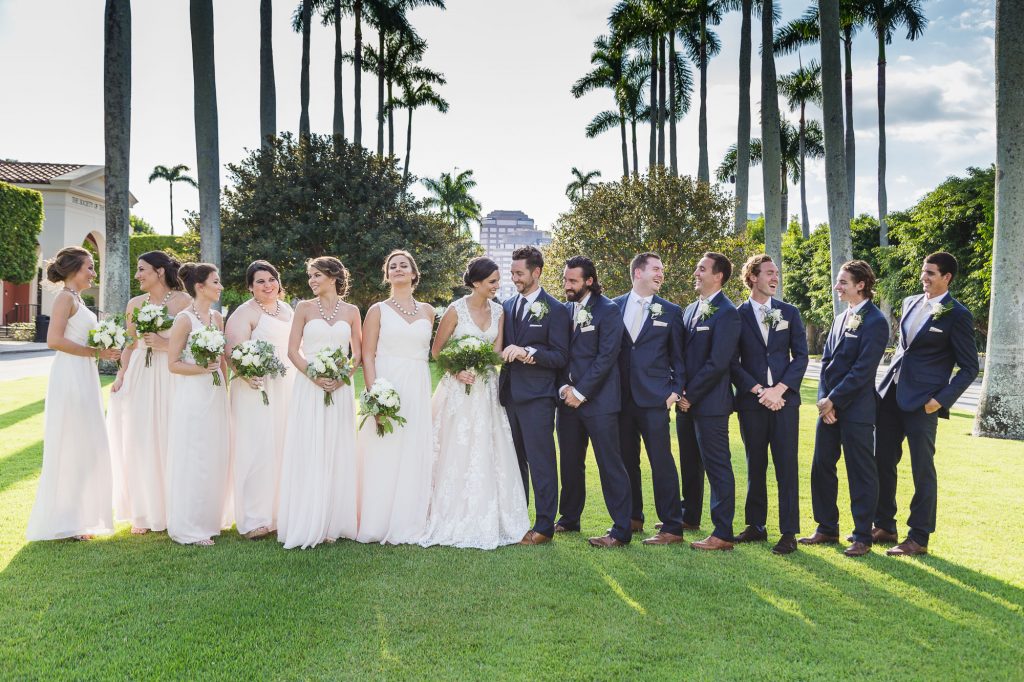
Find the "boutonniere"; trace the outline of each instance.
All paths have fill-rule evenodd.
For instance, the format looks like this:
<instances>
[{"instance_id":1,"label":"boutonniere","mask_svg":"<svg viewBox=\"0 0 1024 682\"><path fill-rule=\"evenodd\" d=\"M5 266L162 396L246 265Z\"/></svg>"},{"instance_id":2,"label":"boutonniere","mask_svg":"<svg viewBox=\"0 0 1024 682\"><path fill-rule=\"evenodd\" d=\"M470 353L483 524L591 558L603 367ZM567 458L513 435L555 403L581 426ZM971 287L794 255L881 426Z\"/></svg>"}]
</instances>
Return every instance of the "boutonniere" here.
<instances>
[{"instance_id":1,"label":"boutonniere","mask_svg":"<svg viewBox=\"0 0 1024 682\"><path fill-rule=\"evenodd\" d=\"M717 306L713 306L707 301L701 301L698 305L697 314L698 312L698 321L703 321L714 315L717 310Z\"/></svg>"},{"instance_id":2,"label":"boutonniere","mask_svg":"<svg viewBox=\"0 0 1024 682\"><path fill-rule=\"evenodd\" d=\"M853 331L857 329L861 326L862 321L862 317L860 313L856 313L849 316L846 323L845 328L846 329Z\"/></svg>"},{"instance_id":3,"label":"boutonniere","mask_svg":"<svg viewBox=\"0 0 1024 682\"><path fill-rule=\"evenodd\" d=\"M533 318L539 321L543 319L549 312L549 309L546 303L541 301L536 301L530 305L529 310L530 313Z\"/></svg>"},{"instance_id":4,"label":"boutonniere","mask_svg":"<svg viewBox=\"0 0 1024 682\"><path fill-rule=\"evenodd\" d=\"M663 314L663 306L659 303L651 303L647 305L651 319L656 319Z\"/></svg>"},{"instance_id":5,"label":"boutonniere","mask_svg":"<svg viewBox=\"0 0 1024 682\"><path fill-rule=\"evenodd\" d=\"M763 323L768 327L774 329L778 323L782 320L782 314L780 309L774 309L774 308L765 312Z\"/></svg>"},{"instance_id":6,"label":"boutonniere","mask_svg":"<svg viewBox=\"0 0 1024 682\"><path fill-rule=\"evenodd\" d=\"M575 323L579 326L586 326L590 324L593 318L591 312L586 308L580 308L575 315Z\"/></svg>"},{"instance_id":7,"label":"boutonniere","mask_svg":"<svg viewBox=\"0 0 1024 682\"><path fill-rule=\"evenodd\" d=\"M936 301L931 304L931 316L933 320L939 320L953 309L953 303L948 303L944 305L940 301Z\"/></svg>"}]
</instances>

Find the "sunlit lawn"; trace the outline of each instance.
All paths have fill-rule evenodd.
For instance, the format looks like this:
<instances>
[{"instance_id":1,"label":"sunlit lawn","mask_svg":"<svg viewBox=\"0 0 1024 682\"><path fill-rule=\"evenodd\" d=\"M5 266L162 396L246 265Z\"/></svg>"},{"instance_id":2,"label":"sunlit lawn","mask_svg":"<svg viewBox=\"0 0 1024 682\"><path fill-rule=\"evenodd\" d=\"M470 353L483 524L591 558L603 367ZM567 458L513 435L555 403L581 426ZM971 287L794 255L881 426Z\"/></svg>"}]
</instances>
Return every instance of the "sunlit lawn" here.
<instances>
[{"instance_id":1,"label":"sunlit lawn","mask_svg":"<svg viewBox=\"0 0 1024 682\"><path fill-rule=\"evenodd\" d=\"M914 560L887 559L879 548L865 560L850 560L834 547L805 549L786 559L769 554L770 543L741 547L732 553L700 554L683 545L603 551L586 546L585 535L602 533L608 525L593 464L583 535L560 536L548 546L504 548L493 552L436 548L362 546L352 542L286 553L274 541L248 542L229 531L211 548L176 546L163 533L134 538L123 525L114 537L87 543L65 542L26 544L23 537L40 467L44 377L0 383L0 678L264 678L685 679L831 679L841 677L992 680L1024 678L1024 506L1024 443L971 439L969 414L940 422L938 529L928 557ZM803 530L812 531L809 483L814 408L805 405L802 412L801 491ZM745 467L736 423L731 431L738 489L737 531L741 528ZM908 457L901 467L900 509L904 515L911 495ZM649 473L645 473L647 516L654 520ZM845 512L843 533L851 527Z\"/></svg>"}]
</instances>

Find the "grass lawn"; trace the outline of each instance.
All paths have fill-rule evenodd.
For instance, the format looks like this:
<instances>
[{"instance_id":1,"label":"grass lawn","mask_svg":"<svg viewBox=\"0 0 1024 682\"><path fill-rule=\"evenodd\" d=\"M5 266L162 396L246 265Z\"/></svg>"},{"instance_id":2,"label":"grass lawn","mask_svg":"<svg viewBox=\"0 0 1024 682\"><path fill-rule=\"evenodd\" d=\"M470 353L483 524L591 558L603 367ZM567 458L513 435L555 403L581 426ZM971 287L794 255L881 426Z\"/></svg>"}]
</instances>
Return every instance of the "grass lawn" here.
<instances>
[{"instance_id":1,"label":"grass lawn","mask_svg":"<svg viewBox=\"0 0 1024 682\"><path fill-rule=\"evenodd\" d=\"M363 546L349 541L305 551L284 551L272 540L251 543L228 531L212 548L177 546L162 533L133 538L124 525L109 540L25 544L24 535L40 468L44 377L0 383L0 678L266 678L663 679L825 679L844 677L995 680L1024 678L1024 507L1024 443L970 438L971 418L962 412L939 424L939 526L927 558L889 559L878 549L862 561L845 558L837 547L801 549L791 558L772 556L766 543L705 555L682 545L603 551L588 547L584 537L602 533L609 524L592 461L583 535L571 534L542 547L510 547L491 552L434 548ZM815 409L805 405L801 415L801 496L803 531L812 531L809 479ZM737 531L741 529L745 466L735 420L731 434L738 489ZM911 492L908 456L901 465L900 514L905 516ZM845 492L840 502L843 535L851 529ZM648 469L645 490L649 524L655 520ZM773 501L769 518L772 541L777 537ZM814 385L804 385L807 405Z\"/></svg>"}]
</instances>

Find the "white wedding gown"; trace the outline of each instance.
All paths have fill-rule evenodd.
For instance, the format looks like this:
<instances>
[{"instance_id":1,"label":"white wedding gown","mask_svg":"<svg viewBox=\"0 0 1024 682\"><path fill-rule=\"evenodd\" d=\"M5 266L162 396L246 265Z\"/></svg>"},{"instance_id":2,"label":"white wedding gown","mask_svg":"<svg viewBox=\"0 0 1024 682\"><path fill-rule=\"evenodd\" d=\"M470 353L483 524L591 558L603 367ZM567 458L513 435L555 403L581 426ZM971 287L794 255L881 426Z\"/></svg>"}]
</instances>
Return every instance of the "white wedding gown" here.
<instances>
[{"instance_id":1,"label":"white wedding gown","mask_svg":"<svg viewBox=\"0 0 1024 682\"><path fill-rule=\"evenodd\" d=\"M493 549L499 546L518 543L531 526L518 461L507 417L498 400L498 382L496 374L485 379L478 377L469 394L465 393L465 385L446 375L440 381L432 400L434 452L435 460L427 530L420 545L444 545L466 548ZM473 335L493 344L498 334L501 306L491 300L490 325L482 331L473 320L464 297L451 304L458 314L458 322L452 338Z\"/></svg>"}]
</instances>

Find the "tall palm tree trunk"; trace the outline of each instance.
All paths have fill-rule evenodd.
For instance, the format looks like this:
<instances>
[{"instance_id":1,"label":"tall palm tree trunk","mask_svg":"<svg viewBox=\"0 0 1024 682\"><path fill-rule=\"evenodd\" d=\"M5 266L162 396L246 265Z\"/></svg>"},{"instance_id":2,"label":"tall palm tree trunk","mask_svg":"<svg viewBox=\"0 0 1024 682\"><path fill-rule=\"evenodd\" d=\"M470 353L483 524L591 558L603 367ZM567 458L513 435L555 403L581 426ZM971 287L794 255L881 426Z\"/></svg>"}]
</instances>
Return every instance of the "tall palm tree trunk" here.
<instances>
[{"instance_id":1,"label":"tall palm tree trunk","mask_svg":"<svg viewBox=\"0 0 1024 682\"><path fill-rule=\"evenodd\" d=\"M840 25L839 0L818 0L821 56L826 183L830 241L831 273L834 281L842 264L852 258L852 241L850 231L850 213L844 147L842 76L839 45ZM838 314L844 307L833 290L833 310Z\"/></svg>"},{"instance_id":2,"label":"tall palm tree trunk","mask_svg":"<svg viewBox=\"0 0 1024 682\"><path fill-rule=\"evenodd\" d=\"M762 8L761 91L761 111L763 163L763 190L765 206L765 251L779 267L782 282L782 224L786 217L778 214L781 207L781 173L782 165L780 116L778 106L777 81L773 46L773 0L763 0ZM777 296L781 299L783 286L777 289Z\"/></svg>"},{"instance_id":3,"label":"tall palm tree trunk","mask_svg":"<svg viewBox=\"0 0 1024 682\"><path fill-rule=\"evenodd\" d=\"M174 217L173 204L173 182L169 182L169 199L170 207L169 205L170 215L170 230L171 236L174 236L174 225L173 221Z\"/></svg>"},{"instance_id":4,"label":"tall palm tree trunk","mask_svg":"<svg viewBox=\"0 0 1024 682\"><path fill-rule=\"evenodd\" d=\"M389 156L394 156L394 113L392 107L388 106L387 111L388 146ZM387 102L391 102L393 98L393 84L390 78L387 82Z\"/></svg>"},{"instance_id":5,"label":"tall palm tree trunk","mask_svg":"<svg viewBox=\"0 0 1024 682\"><path fill-rule=\"evenodd\" d=\"M653 170L657 160L656 154L657 150L658 110L658 40L657 34L652 34L650 39L651 55L650 101L650 140L649 163L649 170Z\"/></svg>"},{"instance_id":6,"label":"tall palm tree trunk","mask_svg":"<svg viewBox=\"0 0 1024 682\"><path fill-rule=\"evenodd\" d=\"M385 119L384 104L384 92L385 80L384 73L386 58L385 32L382 29L378 31L379 46L378 59L378 74L377 72L378 86L377 139L377 155L382 157L384 148L384 123Z\"/></svg>"},{"instance_id":7,"label":"tall palm tree trunk","mask_svg":"<svg viewBox=\"0 0 1024 682\"><path fill-rule=\"evenodd\" d=\"M629 166L628 151L626 127L626 122L625 115L620 107L619 121L620 123L621 151L623 167L623 177L629 176Z\"/></svg>"},{"instance_id":8,"label":"tall palm tree trunk","mask_svg":"<svg viewBox=\"0 0 1024 682\"><path fill-rule=\"evenodd\" d=\"M660 35L658 40L659 48L659 90L657 103L658 115L658 165L664 167L665 165L665 154L666 148L665 144L666 102L666 58L665 39L664 35Z\"/></svg>"},{"instance_id":9,"label":"tall palm tree trunk","mask_svg":"<svg viewBox=\"0 0 1024 682\"><path fill-rule=\"evenodd\" d=\"M354 109L353 140L356 147L361 147L362 133L361 104L362 42L361 20L362 16L362 0L353 0L354 28Z\"/></svg>"},{"instance_id":10,"label":"tall palm tree trunk","mask_svg":"<svg viewBox=\"0 0 1024 682\"><path fill-rule=\"evenodd\" d=\"M344 139L345 131L343 96L343 54L341 35L341 0L333 0L333 10L335 26L334 87L333 135Z\"/></svg>"},{"instance_id":11,"label":"tall palm tree trunk","mask_svg":"<svg viewBox=\"0 0 1024 682\"><path fill-rule=\"evenodd\" d=\"M1024 440L1024 347L1020 332L1024 324L1024 165L1020 161L1024 152L1024 46L1020 38L1024 30L1024 2L1020 0L997 0L995 37L996 140L995 230L993 243L991 297L986 363L981 396L974 426L974 435Z\"/></svg>"},{"instance_id":12,"label":"tall palm tree trunk","mask_svg":"<svg viewBox=\"0 0 1024 682\"><path fill-rule=\"evenodd\" d=\"M100 307L104 312L124 312L130 295L129 234L129 178L131 103L131 13L130 0L106 0L104 12L104 88L105 206L105 246L102 264Z\"/></svg>"},{"instance_id":13,"label":"tall palm tree trunk","mask_svg":"<svg viewBox=\"0 0 1024 682\"><path fill-rule=\"evenodd\" d=\"M404 162L403 181L403 185L407 185L409 174L409 163L411 152L411 145L413 108L407 108L408 113L407 136L407 147Z\"/></svg>"},{"instance_id":14,"label":"tall palm tree trunk","mask_svg":"<svg viewBox=\"0 0 1024 682\"><path fill-rule=\"evenodd\" d=\"M632 118L631 123L632 158L633 162L633 173L636 177L639 173L638 162L637 127L637 121Z\"/></svg>"},{"instance_id":15,"label":"tall palm tree trunk","mask_svg":"<svg viewBox=\"0 0 1024 682\"><path fill-rule=\"evenodd\" d=\"M300 111L299 134L306 137L310 136L309 107L310 90L309 77L311 23L312 19L311 12L312 0L303 0L301 13L302 19L302 49L300 83Z\"/></svg>"},{"instance_id":16,"label":"tall palm tree trunk","mask_svg":"<svg viewBox=\"0 0 1024 682\"><path fill-rule=\"evenodd\" d=\"M678 176L677 138L676 83L677 76L676 69L675 30L671 30L668 35L669 65L668 79L669 83L669 98L668 102L669 114L669 153L670 171L672 176Z\"/></svg>"},{"instance_id":17,"label":"tall palm tree trunk","mask_svg":"<svg viewBox=\"0 0 1024 682\"><path fill-rule=\"evenodd\" d=\"M845 144L847 184L847 192L849 208L849 214L851 221L855 216L856 159L855 132L853 114L853 83L852 54L853 30L851 26L846 26L843 31L843 45L845 66L844 83L845 111Z\"/></svg>"},{"instance_id":18,"label":"tall palm tree trunk","mask_svg":"<svg viewBox=\"0 0 1024 682\"><path fill-rule=\"evenodd\" d=\"M751 30L751 21L753 0L742 0L741 9L742 14L739 67L739 106L737 134L736 202L734 220L734 229L738 235L746 231L748 208L749 180L749 144L751 127L750 104L751 60L752 45Z\"/></svg>"},{"instance_id":19,"label":"tall palm tree trunk","mask_svg":"<svg viewBox=\"0 0 1024 682\"><path fill-rule=\"evenodd\" d=\"M798 141L799 147L800 181L801 221L802 235L805 239L809 237L809 216L807 207L806 190L806 174L805 151L806 125L806 106L804 102L801 102L801 111L799 125L799 137Z\"/></svg>"},{"instance_id":20,"label":"tall palm tree trunk","mask_svg":"<svg viewBox=\"0 0 1024 682\"><path fill-rule=\"evenodd\" d=\"M260 124L261 144L264 149L268 149L272 143L272 138L277 134L276 113L276 89L273 60L272 27L272 0L261 0L260 7Z\"/></svg>"},{"instance_id":21,"label":"tall palm tree trunk","mask_svg":"<svg viewBox=\"0 0 1024 682\"><path fill-rule=\"evenodd\" d=\"M885 87L886 65L884 31L879 31L880 36L879 41L877 94L878 100L878 134L879 138L878 155L878 201L880 246L888 246L887 211L886 176L886 143L885 120Z\"/></svg>"},{"instance_id":22,"label":"tall palm tree trunk","mask_svg":"<svg viewBox=\"0 0 1024 682\"><path fill-rule=\"evenodd\" d=\"M702 23L701 29L700 50L700 95L698 131L698 182L710 183L708 149L707 106L707 53L706 26Z\"/></svg>"},{"instance_id":23,"label":"tall palm tree trunk","mask_svg":"<svg viewBox=\"0 0 1024 682\"><path fill-rule=\"evenodd\" d=\"M781 188L780 199L780 210L782 218L781 229L781 233L785 234L788 229L789 188L787 178L787 169L783 166L780 173L780 184Z\"/></svg>"},{"instance_id":24,"label":"tall palm tree trunk","mask_svg":"<svg viewBox=\"0 0 1024 682\"><path fill-rule=\"evenodd\" d=\"M192 44L194 88L194 109L200 212L200 254L202 260L220 267L221 251L219 193L219 160L218 119L215 78L213 10L212 0L190 0L190 21Z\"/></svg>"}]
</instances>

